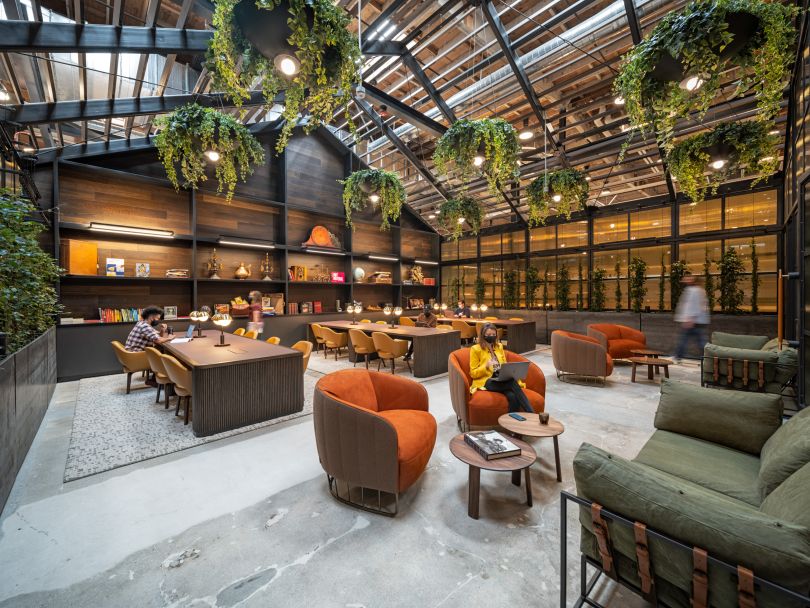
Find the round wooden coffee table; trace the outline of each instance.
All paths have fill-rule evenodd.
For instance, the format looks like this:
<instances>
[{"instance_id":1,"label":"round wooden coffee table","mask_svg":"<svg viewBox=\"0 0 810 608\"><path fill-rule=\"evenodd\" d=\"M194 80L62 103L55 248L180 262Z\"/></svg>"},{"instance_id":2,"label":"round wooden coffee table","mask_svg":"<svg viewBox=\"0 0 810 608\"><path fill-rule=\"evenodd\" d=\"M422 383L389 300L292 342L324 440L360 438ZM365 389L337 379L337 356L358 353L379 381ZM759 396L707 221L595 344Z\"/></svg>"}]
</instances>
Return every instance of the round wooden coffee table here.
<instances>
[{"instance_id":1,"label":"round wooden coffee table","mask_svg":"<svg viewBox=\"0 0 810 608\"><path fill-rule=\"evenodd\" d=\"M558 483L562 481L559 451L558 436L564 432L564 425L558 420L550 416L547 424L541 424L539 420L539 413L533 413L519 412L519 414L527 419L524 421L520 421L513 418L508 414L501 415L498 420L498 424L519 439L526 437L552 437L553 441L557 479Z\"/></svg>"},{"instance_id":2,"label":"round wooden coffee table","mask_svg":"<svg viewBox=\"0 0 810 608\"><path fill-rule=\"evenodd\" d=\"M669 378L668 366L674 363L670 360L665 359L658 357L630 357L629 360L632 364L631 382L636 382L636 367L645 365L649 368L647 374L648 380L654 380L654 370L663 366L665 377Z\"/></svg>"},{"instance_id":3,"label":"round wooden coffee table","mask_svg":"<svg viewBox=\"0 0 810 608\"><path fill-rule=\"evenodd\" d=\"M509 438L513 443L521 448L521 454L517 456L488 460L483 457L464 441L464 434L459 434L452 439L449 446L452 454L461 461L469 465L468 498L468 516L475 519L479 519L480 479L480 473L481 469L493 471L512 472L512 483L520 486L520 470L525 471L525 480L527 503L529 507L533 505L529 467L536 459L536 452L528 443L515 438Z\"/></svg>"}]
</instances>

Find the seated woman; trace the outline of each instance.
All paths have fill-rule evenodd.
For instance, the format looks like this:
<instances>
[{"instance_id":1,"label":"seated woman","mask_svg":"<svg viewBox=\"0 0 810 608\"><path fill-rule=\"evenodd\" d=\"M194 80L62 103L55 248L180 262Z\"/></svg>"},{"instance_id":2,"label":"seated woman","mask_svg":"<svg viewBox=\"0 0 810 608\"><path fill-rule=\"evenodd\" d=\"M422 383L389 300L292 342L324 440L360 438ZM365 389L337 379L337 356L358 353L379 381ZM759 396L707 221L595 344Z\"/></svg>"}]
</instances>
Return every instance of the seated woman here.
<instances>
[{"instance_id":1,"label":"seated woman","mask_svg":"<svg viewBox=\"0 0 810 608\"><path fill-rule=\"evenodd\" d=\"M503 346L498 340L496 326L490 323L485 323L482 327L477 344L471 347L470 362L470 375L473 381L469 392L474 393L478 390L487 390L499 392L506 396L509 406L509 412L524 411L534 413L527 397L523 391L524 382L512 380L506 381L498 381L493 377L496 377L501 365L507 361Z\"/></svg>"}]
</instances>

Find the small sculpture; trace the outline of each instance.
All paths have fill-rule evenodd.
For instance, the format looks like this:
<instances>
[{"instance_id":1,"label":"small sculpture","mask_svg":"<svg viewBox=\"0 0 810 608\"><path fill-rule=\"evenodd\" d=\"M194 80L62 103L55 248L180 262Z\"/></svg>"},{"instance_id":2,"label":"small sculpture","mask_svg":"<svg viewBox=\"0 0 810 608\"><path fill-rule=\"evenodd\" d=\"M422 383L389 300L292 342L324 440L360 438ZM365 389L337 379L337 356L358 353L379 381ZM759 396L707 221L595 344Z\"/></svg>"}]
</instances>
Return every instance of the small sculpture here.
<instances>
[{"instance_id":1,"label":"small sculpture","mask_svg":"<svg viewBox=\"0 0 810 608\"><path fill-rule=\"evenodd\" d=\"M422 284L424 280L424 277L421 265L413 265L410 270L411 279L414 284Z\"/></svg>"},{"instance_id":2,"label":"small sculpture","mask_svg":"<svg viewBox=\"0 0 810 608\"><path fill-rule=\"evenodd\" d=\"M263 275L263 280L268 281L272 280L273 268L272 264L270 260L269 253L266 253L265 258L260 267L260 270Z\"/></svg>"},{"instance_id":3,"label":"small sculpture","mask_svg":"<svg viewBox=\"0 0 810 608\"><path fill-rule=\"evenodd\" d=\"M216 249L214 248L206 264L206 270L208 273L210 279L220 279L217 273L223 269L223 265L216 253Z\"/></svg>"},{"instance_id":4,"label":"small sculpture","mask_svg":"<svg viewBox=\"0 0 810 608\"><path fill-rule=\"evenodd\" d=\"M244 262L241 262L235 273L234 277L240 280L244 280L250 277L252 273L251 266L252 268L252 264L248 264L247 267Z\"/></svg>"}]
</instances>

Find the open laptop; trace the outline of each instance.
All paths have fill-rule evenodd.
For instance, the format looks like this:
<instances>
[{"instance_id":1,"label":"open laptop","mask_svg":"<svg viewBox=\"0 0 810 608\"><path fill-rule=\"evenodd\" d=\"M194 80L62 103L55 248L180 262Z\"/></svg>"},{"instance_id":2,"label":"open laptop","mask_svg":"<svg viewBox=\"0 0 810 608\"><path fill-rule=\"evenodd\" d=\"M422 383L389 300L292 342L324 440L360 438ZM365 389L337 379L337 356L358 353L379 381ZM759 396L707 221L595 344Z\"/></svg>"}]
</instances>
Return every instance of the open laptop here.
<instances>
[{"instance_id":1,"label":"open laptop","mask_svg":"<svg viewBox=\"0 0 810 608\"><path fill-rule=\"evenodd\" d=\"M193 339L193 335L195 328L195 324L189 324L185 336L181 338L174 338L170 343L185 343L189 342Z\"/></svg>"},{"instance_id":2,"label":"open laptop","mask_svg":"<svg viewBox=\"0 0 810 608\"><path fill-rule=\"evenodd\" d=\"M498 375L499 376L491 378L495 381L501 382L515 380L523 380L527 376L529 367L529 361L519 361L517 362L508 362L501 365Z\"/></svg>"}]
</instances>

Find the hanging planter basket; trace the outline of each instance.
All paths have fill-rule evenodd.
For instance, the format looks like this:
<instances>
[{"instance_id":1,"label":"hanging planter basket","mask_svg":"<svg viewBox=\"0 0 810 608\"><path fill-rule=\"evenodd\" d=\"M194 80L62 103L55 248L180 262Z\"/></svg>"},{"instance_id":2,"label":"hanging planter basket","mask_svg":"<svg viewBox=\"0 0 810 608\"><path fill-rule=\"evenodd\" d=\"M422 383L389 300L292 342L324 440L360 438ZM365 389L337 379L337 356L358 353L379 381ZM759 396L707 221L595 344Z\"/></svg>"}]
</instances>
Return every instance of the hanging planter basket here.
<instances>
[{"instance_id":1,"label":"hanging planter basket","mask_svg":"<svg viewBox=\"0 0 810 608\"><path fill-rule=\"evenodd\" d=\"M529 223L533 226L542 225L551 214L552 209L556 209L556 213L569 219L572 213L584 209L589 193L589 185L583 173L575 169L562 169L543 174L532 182L527 189L527 201L529 209Z\"/></svg>"},{"instance_id":2,"label":"hanging planter basket","mask_svg":"<svg viewBox=\"0 0 810 608\"><path fill-rule=\"evenodd\" d=\"M620 72L614 82L614 94L623 99L632 128L646 133L653 132L666 151L671 148L674 126L679 118L694 110L702 117L720 92L720 74L730 67L740 68L741 72L734 96L753 90L757 97L758 119L765 121L771 120L778 112L793 58L796 35L793 21L798 12L797 7L759 0L692 1L683 11L668 14L655 28L652 33L626 55Z\"/></svg>"},{"instance_id":3,"label":"hanging planter basket","mask_svg":"<svg viewBox=\"0 0 810 608\"><path fill-rule=\"evenodd\" d=\"M479 202L468 195L463 193L458 196L442 203L440 207L438 219L441 226L450 232L450 238L457 240L463 235L466 225L474 236L479 233L483 220L483 211Z\"/></svg>"},{"instance_id":4,"label":"hanging planter basket","mask_svg":"<svg viewBox=\"0 0 810 608\"><path fill-rule=\"evenodd\" d=\"M264 149L255 137L234 117L211 108L205 108L195 104L188 104L155 121L159 131L155 138L155 144L169 180L177 190L181 187L196 189L200 183L207 180L206 169L213 165L215 176L218 182L217 193L225 191L226 199L230 202L238 179L244 181L253 173L252 166L263 164L265 160ZM214 162L207 158L206 153L215 152L219 155L218 161Z\"/></svg>"},{"instance_id":5,"label":"hanging planter basket","mask_svg":"<svg viewBox=\"0 0 810 608\"><path fill-rule=\"evenodd\" d=\"M439 139L433 157L434 164L438 172L443 175L454 173L462 182L462 190L466 188L470 179L483 175L486 179L490 193L499 199L503 196L501 191L520 177L518 159L520 148L517 133L510 123L500 118L494 119L468 120L464 119L456 122ZM477 158L484 162L476 163Z\"/></svg>"},{"instance_id":6,"label":"hanging planter basket","mask_svg":"<svg viewBox=\"0 0 810 608\"><path fill-rule=\"evenodd\" d=\"M346 29L351 20L345 11L328 0L216 0L213 18L214 35L208 49L206 66L212 75L215 88L222 91L238 106L249 97L253 82L258 78L268 106L272 106L277 93L285 92L283 117L285 121L276 144L276 151L284 150L300 116L307 116L304 129L307 134L331 119L342 107L350 129L354 133L354 124L347 109L353 86L360 83L358 67L361 56L356 38Z\"/></svg>"},{"instance_id":7,"label":"hanging planter basket","mask_svg":"<svg viewBox=\"0 0 810 608\"><path fill-rule=\"evenodd\" d=\"M352 213L364 210L370 203L381 212L382 219L380 229L385 231L390 227L390 223L396 221L400 217L402 207L406 201L406 192L398 176L394 173L380 169L367 169L354 172L345 180L339 180L343 187L343 199L347 225L352 226Z\"/></svg>"},{"instance_id":8,"label":"hanging planter basket","mask_svg":"<svg viewBox=\"0 0 810 608\"><path fill-rule=\"evenodd\" d=\"M734 173L744 170L747 174L755 177L752 186L768 177L778 169L777 137L769 134L772 125L758 121L723 123L709 131L685 139L675 144L667 159L667 165L681 190L693 202L704 201L707 195L716 195L718 186Z\"/></svg>"}]
</instances>

